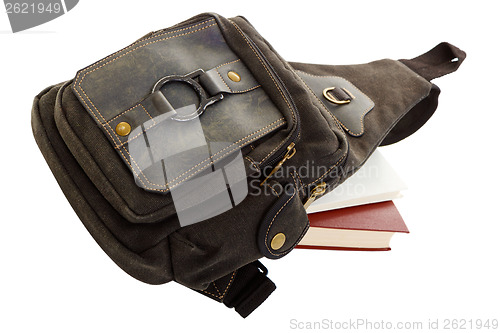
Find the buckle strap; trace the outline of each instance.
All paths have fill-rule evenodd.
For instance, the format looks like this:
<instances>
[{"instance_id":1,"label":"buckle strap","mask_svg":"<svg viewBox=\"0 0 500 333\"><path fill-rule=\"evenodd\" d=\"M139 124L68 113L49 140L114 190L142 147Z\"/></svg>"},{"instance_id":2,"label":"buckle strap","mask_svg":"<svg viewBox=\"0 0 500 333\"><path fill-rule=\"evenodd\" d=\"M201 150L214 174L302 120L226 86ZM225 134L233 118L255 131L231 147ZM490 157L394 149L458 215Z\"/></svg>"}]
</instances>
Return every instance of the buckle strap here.
<instances>
[{"instance_id":1,"label":"buckle strap","mask_svg":"<svg viewBox=\"0 0 500 333\"><path fill-rule=\"evenodd\" d=\"M265 266L258 261L254 261L223 277L212 282L207 289L201 291L197 290L199 292L210 298L223 303L230 308L234 308L236 312L245 318L263 303L276 288L275 284L267 277L267 270Z\"/></svg>"}]
</instances>

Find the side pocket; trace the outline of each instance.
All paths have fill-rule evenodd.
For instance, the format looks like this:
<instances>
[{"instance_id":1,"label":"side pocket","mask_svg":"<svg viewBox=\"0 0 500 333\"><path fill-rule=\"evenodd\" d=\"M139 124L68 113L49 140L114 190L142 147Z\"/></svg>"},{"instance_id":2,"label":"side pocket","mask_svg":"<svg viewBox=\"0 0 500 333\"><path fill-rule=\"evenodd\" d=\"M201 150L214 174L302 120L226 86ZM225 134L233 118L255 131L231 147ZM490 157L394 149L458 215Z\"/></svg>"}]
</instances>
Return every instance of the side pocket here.
<instances>
[{"instance_id":1,"label":"side pocket","mask_svg":"<svg viewBox=\"0 0 500 333\"><path fill-rule=\"evenodd\" d=\"M169 237L174 279L178 282L188 287L200 290L206 289L209 283L222 277L243 266L264 256L275 259L283 256L291 251L308 229L309 223L296 189L290 185L284 186L272 181L270 185L252 193L239 205L223 214L208 220L182 228L173 233Z\"/></svg>"}]
</instances>

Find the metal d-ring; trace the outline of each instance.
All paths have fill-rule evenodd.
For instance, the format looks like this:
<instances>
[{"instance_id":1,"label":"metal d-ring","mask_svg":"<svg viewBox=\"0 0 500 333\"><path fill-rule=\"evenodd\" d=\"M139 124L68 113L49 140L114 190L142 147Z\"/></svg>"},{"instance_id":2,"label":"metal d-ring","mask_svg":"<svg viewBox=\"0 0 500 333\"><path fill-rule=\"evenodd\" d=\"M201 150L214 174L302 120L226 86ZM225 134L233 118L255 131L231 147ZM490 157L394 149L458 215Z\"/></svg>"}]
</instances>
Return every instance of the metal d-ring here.
<instances>
[{"instance_id":1,"label":"metal d-ring","mask_svg":"<svg viewBox=\"0 0 500 333\"><path fill-rule=\"evenodd\" d=\"M324 89L322 93L325 98L329 101L335 104L341 105L350 103L352 99L355 99L355 96L346 89L344 88L329 87ZM351 99L341 100L337 99L335 96L330 93L330 91L334 91L336 89L340 89L350 96Z\"/></svg>"},{"instance_id":2,"label":"metal d-ring","mask_svg":"<svg viewBox=\"0 0 500 333\"><path fill-rule=\"evenodd\" d=\"M196 118L202 115L206 108L210 105L218 101L223 99L224 95L221 93L213 97L209 97L206 92L203 88L194 78L195 78L205 73L202 69L198 69L194 71L185 75L172 75L164 77L158 80L153 87L152 92L153 93L160 90L166 83L174 81L186 83L190 85L197 94L199 98L199 105L197 109L192 113L188 115L174 115L171 119L179 121L188 121Z\"/></svg>"}]
</instances>

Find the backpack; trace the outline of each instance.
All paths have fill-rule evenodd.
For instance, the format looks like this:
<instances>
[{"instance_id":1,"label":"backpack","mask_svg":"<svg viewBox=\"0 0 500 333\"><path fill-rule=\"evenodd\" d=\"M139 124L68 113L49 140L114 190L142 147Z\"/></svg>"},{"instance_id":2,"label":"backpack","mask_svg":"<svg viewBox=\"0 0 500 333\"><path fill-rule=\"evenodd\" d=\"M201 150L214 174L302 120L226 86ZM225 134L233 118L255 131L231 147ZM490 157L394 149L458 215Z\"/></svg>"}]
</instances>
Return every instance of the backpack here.
<instances>
[{"instance_id":1,"label":"backpack","mask_svg":"<svg viewBox=\"0 0 500 333\"><path fill-rule=\"evenodd\" d=\"M397 60L385 59L358 65L322 65L286 62L244 17L227 19L216 14L202 14L169 28L150 33L126 47L79 71L73 79L44 89L34 100L32 115L33 132L38 145L66 197L89 232L110 258L127 273L146 284L161 284L174 281L226 305L246 317L276 289L259 258L278 259L289 253L307 232L309 224L305 208L315 199L332 190L359 169L377 147L396 143L418 130L436 111L440 89L429 81L458 69L466 55L452 44L442 43L418 58Z\"/></svg>"}]
</instances>

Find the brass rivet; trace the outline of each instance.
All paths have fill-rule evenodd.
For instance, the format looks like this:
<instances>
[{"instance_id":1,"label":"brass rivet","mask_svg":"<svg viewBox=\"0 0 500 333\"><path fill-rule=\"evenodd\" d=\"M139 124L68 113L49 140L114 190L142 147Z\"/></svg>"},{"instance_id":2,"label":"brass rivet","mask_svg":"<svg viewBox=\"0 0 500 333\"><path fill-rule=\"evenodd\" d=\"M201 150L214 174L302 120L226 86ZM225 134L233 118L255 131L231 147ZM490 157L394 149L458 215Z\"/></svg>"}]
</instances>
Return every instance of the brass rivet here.
<instances>
[{"instance_id":1,"label":"brass rivet","mask_svg":"<svg viewBox=\"0 0 500 333\"><path fill-rule=\"evenodd\" d=\"M271 247L273 250L277 250L281 248L284 245L286 238L285 234L282 233L278 233L272 238L271 243Z\"/></svg>"},{"instance_id":2,"label":"brass rivet","mask_svg":"<svg viewBox=\"0 0 500 333\"><path fill-rule=\"evenodd\" d=\"M115 129L116 133L121 136L127 136L131 131L131 127L129 123L125 122L122 122L118 123Z\"/></svg>"},{"instance_id":3,"label":"brass rivet","mask_svg":"<svg viewBox=\"0 0 500 333\"><path fill-rule=\"evenodd\" d=\"M237 73L233 71L229 71L227 74L227 75L231 81L237 82L241 81L241 76Z\"/></svg>"}]
</instances>

